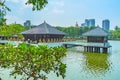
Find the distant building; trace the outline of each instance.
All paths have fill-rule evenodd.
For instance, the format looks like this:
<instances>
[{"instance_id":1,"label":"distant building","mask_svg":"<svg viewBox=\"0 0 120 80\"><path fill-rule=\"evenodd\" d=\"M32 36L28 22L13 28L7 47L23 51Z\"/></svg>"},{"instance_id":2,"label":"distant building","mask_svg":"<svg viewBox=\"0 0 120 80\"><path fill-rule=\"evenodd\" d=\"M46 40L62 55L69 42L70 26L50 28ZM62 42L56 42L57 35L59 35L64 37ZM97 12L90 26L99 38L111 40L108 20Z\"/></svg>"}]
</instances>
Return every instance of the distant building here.
<instances>
[{"instance_id":1,"label":"distant building","mask_svg":"<svg viewBox=\"0 0 120 80\"><path fill-rule=\"evenodd\" d=\"M85 23L82 23L81 25L82 27L87 26L88 27L95 26L95 19L85 19Z\"/></svg>"},{"instance_id":2,"label":"distant building","mask_svg":"<svg viewBox=\"0 0 120 80\"><path fill-rule=\"evenodd\" d=\"M85 25L85 23L83 23L82 22L81 27L84 27Z\"/></svg>"},{"instance_id":3,"label":"distant building","mask_svg":"<svg viewBox=\"0 0 120 80\"><path fill-rule=\"evenodd\" d=\"M31 21L30 20L26 20L26 22L24 22L24 26L26 27L31 26Z\"/></svg>"},{"instance_id":4,"label":"distant building","mask_svg":"<svg viewBox=\"0 0 120 80\"><path fill-rule=\"evenodd\" d=\"M79 27L78 23L76 22L75 26L78 27Z\"/></svg>"},{"instance_id":5,"label":"distant building","mask_svg":"<svg viewBox=\"0 0 120 80\"><path fill-rule=\"evenodd\" d=\"M95 26L95 19L89 19L89 26Z\"/></svg>"},{"instance_id":6,"label":"distant building","mask_svg":"<svg viewBox=\"0 0 120 80\"><path fill-rule=\"evenodd\" d=\"M110 25L110 21L107 19L106 19L102 21L102 28L107 31L109 31Z\"/></svg>"},{"instance_id":7,"label":"distant building","mask_svg":"<svg viewBox=\"0 0 120 80\"><path fill-rule=\"evenodd\" d=\"M89 24L89 19L85 19L85 26L86 26L90 27L89 26L90 22Z\"/></svg>"}]
</instances>

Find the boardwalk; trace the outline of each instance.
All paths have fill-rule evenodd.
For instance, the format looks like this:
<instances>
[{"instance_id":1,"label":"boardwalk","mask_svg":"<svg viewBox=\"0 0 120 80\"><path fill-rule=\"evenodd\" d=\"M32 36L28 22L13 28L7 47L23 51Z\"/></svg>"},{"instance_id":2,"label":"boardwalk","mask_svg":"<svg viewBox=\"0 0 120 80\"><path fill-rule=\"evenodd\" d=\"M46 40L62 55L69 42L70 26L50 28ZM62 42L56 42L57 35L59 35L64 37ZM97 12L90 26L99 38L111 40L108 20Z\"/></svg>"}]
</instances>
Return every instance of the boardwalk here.
<instances>
[{"instance_id":1,"label":"boardwalk","mask_svg":"<svg viewBox=\"0 0 120 80\"><path fill-rule=\"evenodd\" d=\"M80 46L84 48L84 52L91 52L104 53L108 53L108 49L112 46L108 43L71 43L67 42L69 43L63 43L63 46L67 48L73 47L76 46Z\"/></svg>"}]
</instances>

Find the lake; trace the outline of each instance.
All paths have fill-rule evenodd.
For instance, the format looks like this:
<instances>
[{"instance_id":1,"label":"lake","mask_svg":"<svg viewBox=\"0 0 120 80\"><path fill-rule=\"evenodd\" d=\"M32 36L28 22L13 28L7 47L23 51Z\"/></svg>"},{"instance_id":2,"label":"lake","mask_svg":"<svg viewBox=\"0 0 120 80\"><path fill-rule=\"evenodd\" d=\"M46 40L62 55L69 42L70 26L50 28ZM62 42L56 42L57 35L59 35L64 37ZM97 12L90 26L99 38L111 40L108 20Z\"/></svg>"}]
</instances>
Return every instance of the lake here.
<instances>
[{"instance_id":1,"label":"lake","mask_svg":"<svg viewBox=\"0 0 120 80\"><path fill-rule=\"evenodd\" d=\"M63 59L63 62L67 64L66 72L66 76L65 79L63 79L60 77L56 77L56 75L52 75L55 73L52 73L46 76L50 77L47 79L50 80L119 80L120 76L119 74L120 72L120 61L119 63L120 57L120 41L109 41L112 46L112 50L111 50L112 52L108 54L104 54L88 53L84 53L79 50L82 48L78 47L69 48L67 52L67 56ZM6 69L3 70L5 71L1 70L0 71L0 77L4 80L13 80L13 77L10 77L8 72L10 71ZM18 80L20 79L15 79Z\"/></svg>"}]
</instances>

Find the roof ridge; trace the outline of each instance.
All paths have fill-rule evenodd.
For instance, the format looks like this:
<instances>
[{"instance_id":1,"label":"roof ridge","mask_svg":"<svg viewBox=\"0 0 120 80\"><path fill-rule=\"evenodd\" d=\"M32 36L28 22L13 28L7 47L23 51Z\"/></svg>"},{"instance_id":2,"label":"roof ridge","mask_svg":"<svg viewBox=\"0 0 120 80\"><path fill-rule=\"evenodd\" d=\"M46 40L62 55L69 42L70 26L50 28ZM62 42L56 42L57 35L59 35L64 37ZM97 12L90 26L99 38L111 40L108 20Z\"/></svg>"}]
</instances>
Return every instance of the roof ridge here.
<instances>
[{"instance_id":1,"label":"roof ridge","mask_svg":"<svg viewBox=\"0 0 120 80\"><path fill-rule=\"evenodd\" d=\"M108 33L100 27L96 27L96 28L90 30L82 34L82 35L87 36L108 36Z\"/></svg>"},{"instance_id":2,"label":"roof ridge","mask_svg":"<svg viewBox=\"0 0 120 80\"><path fill-rule=\"evenodd\" d=\"M61 35L65 35L67 34L55 28L54 27L54 26L49 25L49 24L45 22L39 25L34 28L27 30L21 33L22 34L54 34Z\"/></svg>"},{"instance_id":3,"label":"roof ridge","mask_svg":"<svg viewBox=\"0 0 120 80\"><path fill-rule=\"evenodd\" d=\"M45 22L44 21L45 30L46 28L46 33L49 33L49 31L47 27L47 23Z\"/></svg>"}]
</instances>

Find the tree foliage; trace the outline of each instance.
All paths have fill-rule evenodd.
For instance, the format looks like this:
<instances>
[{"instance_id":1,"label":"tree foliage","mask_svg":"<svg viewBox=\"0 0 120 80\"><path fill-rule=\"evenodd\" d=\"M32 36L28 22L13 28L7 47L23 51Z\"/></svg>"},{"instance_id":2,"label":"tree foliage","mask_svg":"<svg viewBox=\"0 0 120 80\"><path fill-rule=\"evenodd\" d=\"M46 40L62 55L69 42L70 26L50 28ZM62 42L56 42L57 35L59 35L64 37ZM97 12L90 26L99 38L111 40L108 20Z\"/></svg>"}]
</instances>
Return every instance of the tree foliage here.
<instances>
[{"instance_id":1,"label":"tree foliage","mask_svg":"<svg viewBox=\"0 0 120 80\"><path fill-rule=\"evenodd\" d=\"M29 5L32 4L33 6L32 10L33 8L33 12L35 10L39 10L43 9L46 5L47 3L48 5L48 0L29 0L25 3Z\"/></svg>"},{"instance_id":2,"label":"tree foliage","mask_svg":"<svg viewBox=\"0 0 120 80\"><path fill-rule=\"evenodd\" d=\"M48 74L52 71L54 71L54 73L58 76L60 76L61 75L64 79L66 70L66 65L64 63L63 64L61 60L65 55L66 57L65 51L66 53L66 49L63 47L54 47L42 46L38 46L38 47L28 44L28 45L24 43L21 44L17 46L19 47L15 47L9 44L4 45L0 45L0 66L3 68L12 68L11 75L15 77L16 79L18 75L21 75L22 76L21 80L28 80L32 78L34 80L43 79L41 80L46 80L47 78L46 74Z\"/></svg>"},{"instance_id":3,"label":"tree foliage","mask_svg":"<svg viewBox=\"0 0 120 80\"><path fill-rule=\"evenodd\" d=\"M26 30L25 27L21 26L23 25L17 24L12 24L8 25L5 25L1 27L0 28L0 35L7 36L9 37L13 35L14 34L19 35L19 33Z\"/></svg>"},{"instance_id":4,"label":"tree foliage","mask_svg":"<svg viewBox=\"0 0 120 80\"><path fill-rule=\"evenodd\" d=\"M5 5L5 1L7 0L0 0L0 26L1 26L5 24L6 24L6 18L3 17L6 16L6 12L8 11L12 11Z\"/></svg>"},{"instance_id":5,"label":"tree foliage","mask_svg":"<svg viewBox=\"0 0 120 80\"><path fill-rule=\"evenodd\" d=\"M57 26L56 28L68 34L67 35L66 37L74 38L78 38L79 37L85 32L86 32L91 29L96 28L94 26L90 27L85 26L87 27L76 27L72 26L68 27L63 27Z\"/></svg>"},{"instance_id":6,"label":"tree foliage","mask_svg":"<svg viewBox=\"0 0 120 80\"><path fill-rule=\"evenodd\" d=\"M2 25L6 24L6 17L5 19L6 13L7 11L11 11L9 7L5 4L6 2L6 0L0 0L0 26L4 26ZM48 0L26 0L28 1L24 4L28 5L32 5L33 6L32 8L33 12L35 10L41 10L42 9L48 4Z\"/></svg>"},{"instance_id":7,"label":"tree foliage","mask_svg":"<svg viewBox=\"0 0 120 80\"><path fill-rule=\"evenodd\" d=\"M120 39L120 27L116 26L114 30L110 30L112 40L113 39Z\"/></svg>"}]
</instances>

